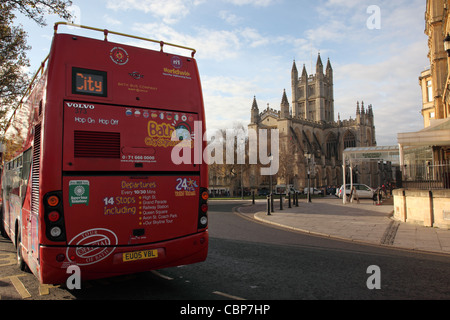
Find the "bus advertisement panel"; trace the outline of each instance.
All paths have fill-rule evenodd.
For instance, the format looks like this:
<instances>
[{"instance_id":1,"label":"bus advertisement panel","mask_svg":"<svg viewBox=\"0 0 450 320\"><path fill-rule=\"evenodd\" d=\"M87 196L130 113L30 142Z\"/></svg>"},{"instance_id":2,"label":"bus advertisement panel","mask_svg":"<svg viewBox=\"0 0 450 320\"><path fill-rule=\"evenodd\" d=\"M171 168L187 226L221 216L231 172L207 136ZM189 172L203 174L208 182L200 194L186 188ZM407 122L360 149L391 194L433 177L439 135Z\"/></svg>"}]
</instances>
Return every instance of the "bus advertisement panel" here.
<instances>
[{"instance_id":1,"label":"bus advertisement panel","mask_svg":"<svg viewBox=\"0 0 450 320\"><path fill-rule=\"evenodd\" d=\"M208 164L198 162L207 143L202 138L206 129L202 92L196 61L193 57L195 50L161 42L159 51L110 42L106 37L114 32L103 30L106 39L100 40L69 34L57 34L58 23L55 27L55 33L46 68L34 85L27 99L22 101L11 121L4 138L10 148L5 160L2 183L3 200L1 226L17 247L18 261L22 268L28 267L43 283L64 283L68 277L67 268L74 265L80 267L82 280L100 278L200 262L206 259L208 248ZM184 156L193 159L179 164L172 160L172 150L182 143ZM164 52L167 45L192 51L191 57Z\"/></svg>"}]
</instances>

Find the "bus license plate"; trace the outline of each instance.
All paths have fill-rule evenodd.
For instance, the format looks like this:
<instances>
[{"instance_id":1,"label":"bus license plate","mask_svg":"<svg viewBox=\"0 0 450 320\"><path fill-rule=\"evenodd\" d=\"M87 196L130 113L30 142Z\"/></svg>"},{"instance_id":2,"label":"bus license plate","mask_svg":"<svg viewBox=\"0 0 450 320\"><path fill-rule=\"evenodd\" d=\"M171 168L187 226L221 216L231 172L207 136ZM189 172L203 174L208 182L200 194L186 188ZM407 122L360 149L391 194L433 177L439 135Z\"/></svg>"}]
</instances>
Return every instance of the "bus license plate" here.
<instances>
[{"instance_id":1,"label":"bus license plate","mask_svg":"<svg viewBox=\"0 0 450 320\"><path fill-rule=\"evenodd\" d=\"M123 253L123 262L126 262L140 260L157 258L158 256L158 250L156 249L154 250L146 250L142 251L130 252Z\"/></svg>"}]
</instances>

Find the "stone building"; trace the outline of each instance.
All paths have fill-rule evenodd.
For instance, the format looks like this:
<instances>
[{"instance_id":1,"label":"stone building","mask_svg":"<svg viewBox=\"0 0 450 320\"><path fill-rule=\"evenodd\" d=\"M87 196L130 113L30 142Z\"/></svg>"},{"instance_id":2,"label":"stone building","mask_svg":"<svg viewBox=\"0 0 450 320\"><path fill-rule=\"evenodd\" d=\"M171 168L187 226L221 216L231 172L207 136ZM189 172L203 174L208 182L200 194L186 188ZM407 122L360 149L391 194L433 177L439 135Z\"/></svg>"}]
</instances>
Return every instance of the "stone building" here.
<instances>
[{"instance_id":1,"label":"stone building","mask_svg":"<svg viewBox=\"0 0 450 320\"><path fill-rule=\"evenodd\" d=\"M430 63L430 68L422 72L419 78L422 94L422 113L424 120L424 127L421 131L401 133L398 134L398 141L400 152L400 161L403 179L401 189L394 190L394 218L404 222L439 228L450 229L450 212L449 208L450 196L450 90L450 0L427 0L425 15L425 33L428 38L427 44L429 49L428 56Z\"/></svg>"},{"instance_id":2,"label":"stone building","mask_svg":"<svg viewBox=\"0 0 450 320\"><path fill-rule=\"evenodd\" d=\"M334 186L341 185L343 180L342 171L342 153L345 148L376 146L376 140L373 109L371 104L367 106L362 102L356 102L354 119L341 120L340 116L335 120L333 77L333 71L329 58L325 70L319 53L317 60L315 74L309 76L304 65L300 77L294 60L291 73L292 99L290 104L285 90L283 93L279 110L272 109L268 105L266 109L260 110L255 96L251 109L251 122L248 126L249 129L279 129L280 139L280 168L272 184L289 184L300 190L308 186L308 171L310 175L311 187ZM353 183L364 183L375 187L378 182L375 176L378 169L376 164L363 164L353 169ZM257 169L249 171L248 181L249 187L256 188L268 185L268 178L259 176Z\"/></svg>"}]
</instances>

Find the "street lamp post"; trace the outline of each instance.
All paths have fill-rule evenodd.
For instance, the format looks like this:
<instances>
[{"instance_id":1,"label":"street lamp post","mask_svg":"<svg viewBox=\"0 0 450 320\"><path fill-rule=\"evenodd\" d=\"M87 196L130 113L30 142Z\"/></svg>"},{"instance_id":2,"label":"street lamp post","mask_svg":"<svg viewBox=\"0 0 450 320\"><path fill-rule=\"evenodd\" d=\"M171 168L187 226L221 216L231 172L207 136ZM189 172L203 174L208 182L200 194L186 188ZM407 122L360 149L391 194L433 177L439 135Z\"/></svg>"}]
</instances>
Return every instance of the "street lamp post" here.
<instances>
[{"instance_id":1,"label":"street lamp post","mask_svg":"<svg viewBox=\"0 0 450 320\"><path fill-rule=\"evenodd\" d=\"M311 167L310 163L311 157L312 155L309 153L305 153L305 157L307 160L307 176L308 180L307 187L307 202L309 203L311 202L310 187L310 181Z\"/></svg>"},{"instance_id":2,"label":"street lamp post","mask_svg":"<svg viewBox=\"0 0 450 320\"><path fill-rule=\"evenodd\" d=\"M272 154L269 154L270 167L269 168L270 172L269 170L270 175L269 184L270 188L269 193L270 201L268 202L268 206L270 206L270 210L268 207L268 215L270 215L270 212L274 212L273 201L272 183L272 170L271 172L273 158Z\"/></svg>"},{"instance_id":3,"label":"street lamp post","mask_svg":"<svg viewBox=\"0 0 450 320\"><path fill-rule=\"evenodd\" d=\"M241 163L241 199L244 200L243 184L243 166Z\"/></svg>"}]
</instances>

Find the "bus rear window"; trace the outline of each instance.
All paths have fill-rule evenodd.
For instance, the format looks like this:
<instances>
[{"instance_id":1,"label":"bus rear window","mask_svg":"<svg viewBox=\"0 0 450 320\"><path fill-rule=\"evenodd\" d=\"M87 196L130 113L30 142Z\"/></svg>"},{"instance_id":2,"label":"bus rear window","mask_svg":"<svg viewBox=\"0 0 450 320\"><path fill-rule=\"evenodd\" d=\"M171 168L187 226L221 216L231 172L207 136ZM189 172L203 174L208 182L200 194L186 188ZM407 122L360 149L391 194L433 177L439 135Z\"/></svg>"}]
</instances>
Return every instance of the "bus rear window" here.
<instances>
[{"instance_id":1,"label":"bus rear window","mask_svg":"<svg viewBox=\"0 0 450 320\"><path fill-rule=\"evenodd\" d=\"M73 67L72 70L72 93L75 94L89 95L103 97L107 97L107 72L102 71L85 69Z\"/></svg>"}]
</instances>

